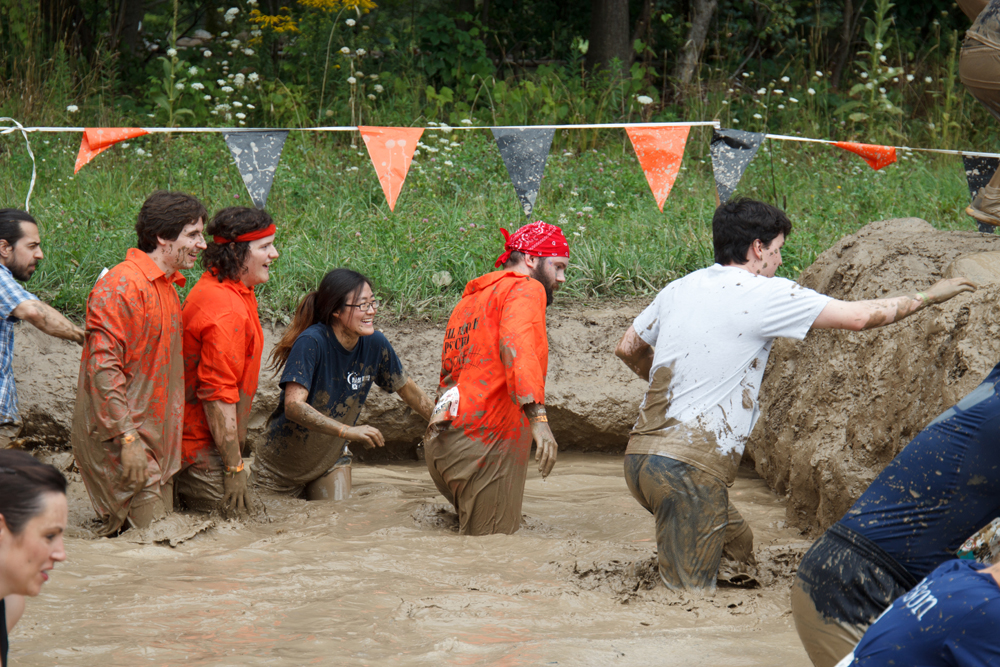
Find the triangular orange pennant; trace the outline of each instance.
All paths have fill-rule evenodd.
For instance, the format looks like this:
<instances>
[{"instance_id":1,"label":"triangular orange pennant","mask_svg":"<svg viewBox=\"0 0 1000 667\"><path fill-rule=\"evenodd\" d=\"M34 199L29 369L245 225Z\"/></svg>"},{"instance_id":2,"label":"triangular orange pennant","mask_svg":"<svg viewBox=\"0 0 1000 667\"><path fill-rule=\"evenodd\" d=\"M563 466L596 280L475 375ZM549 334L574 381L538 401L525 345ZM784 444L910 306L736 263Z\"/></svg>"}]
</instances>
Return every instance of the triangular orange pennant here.
<instances>
[{"instance_id":1,"label":"triangular orange pennant","mask_svg":"<svg viewBox=\"0 0 1000 667\"><path fill-rule=\"evenodd\" d=\"M412 157L424 128L402 128L361 126L359 130L366 146L389 206L393 210L412 161Z\"/></svg>"},{"instance_id":2,"label":"triangular orange pennant","mask_svg":"<svg viewBox=\"0 0 1000 667\"><path fill-rule=\"evenodd\" d=\"M892 146L887 146L838 141L832 144L855 154L863 158L870 167L877 170L895 162L897 158L896 152L896 148Z\"/></svg>"},{"instance_id":3,"label":"triangular orange pennant","mask_svg":"<svg viewBox=\"0 0 1000 667\"><path fill-rule=\"evenodd\" d=\"M661 212L679 171L685 148L690 126L676 126L672 127L630 127L626 129L642 168Z\"/></svg>"},{"instance_id":4,"label":"triangular orange pennant","mask_svg":"<svg viewBox=\"0 0 1000 667\"><path fill-rule=\"evenodd\" d=\"M97 155L118 142L148 134L147 130L140 128L86 128L83 133L81 145L76 162L74 173L76 173L85 165Z\"/></svg>"}]
</instances>

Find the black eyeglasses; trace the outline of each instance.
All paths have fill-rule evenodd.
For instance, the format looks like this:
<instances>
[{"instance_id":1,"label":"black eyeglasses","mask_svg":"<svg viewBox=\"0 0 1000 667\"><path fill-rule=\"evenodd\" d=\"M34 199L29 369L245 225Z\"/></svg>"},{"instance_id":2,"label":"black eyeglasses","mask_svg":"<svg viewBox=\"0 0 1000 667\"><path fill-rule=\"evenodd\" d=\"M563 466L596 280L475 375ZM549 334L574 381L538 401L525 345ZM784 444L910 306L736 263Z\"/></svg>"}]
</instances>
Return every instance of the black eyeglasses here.
<instances>
[{"instance_id":1,"label":"black eyeglasses","mask_svg":"<svg viewBox=\"0 0 1000 667\"><path fill-rule=\"evenodd\" d=\"M362 312L373 312L379 308L381 304L379 300L375 300L366 303L356 304L345 304L345 306L350 307L356 308Z\"/></svg>"}]
</instances>

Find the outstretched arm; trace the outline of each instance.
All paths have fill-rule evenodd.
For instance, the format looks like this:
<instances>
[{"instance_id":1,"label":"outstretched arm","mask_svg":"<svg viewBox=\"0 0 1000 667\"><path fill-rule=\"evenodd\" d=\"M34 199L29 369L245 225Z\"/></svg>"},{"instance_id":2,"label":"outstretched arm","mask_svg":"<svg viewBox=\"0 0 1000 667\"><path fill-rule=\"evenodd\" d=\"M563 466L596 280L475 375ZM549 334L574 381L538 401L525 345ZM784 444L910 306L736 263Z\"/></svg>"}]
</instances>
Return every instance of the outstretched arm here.
<instances>
[{"instance_id":1,"label":"outstretched arm","mask_svg":"<svg viewBox=\"0 0 1000 667\"><path fill-rule=\"evenodd\" d=\"M812 329L844 329L856 331L875 328L897 322L930 305L946 301L961 293L975 290L977 285L965 278L960 277L940 281L926 291L904 296L872 300L850 302L835 300L827 305L813 323Z\"/></svg>"},{"instance_id":2,"label":"outstretched arm","mask_svg":"<svg viewBox=\"0 0 1000 667\"><path fill-rule=\"evenodd\" d=\"M84 341L85 331L70 321L55 309L42 301L34 300L28 300L20 303L11 313L14 317L27 321L48 335L72 341L82 345Z\"/></svg>"},{"instance_id":3,"label":"outstretched arm","mask_svg":"<svg viewBox=\"0 0 1000 667\"><path fill-rule=\"evenodd\" d=\"M416 385L412 378L408 378L406 382L397 392L401 399L412 409L419 414L426 420L430 420L434 405L434 403L426 393Z\"/></svg>"},{"instance_id":4,"label":"outstretched arm","mask_svg":"<svg viewBox=\"0 0 1000 667\"><path fill-rule=\"evenodd\" d=\"M623 336L615 351L615 355L619 358L634 372L641 378L648 381L654 355L654 348L641 339L631 324Z\"/></svg>"},{"instance_id":5,"label":"outstretched arm","mask_svg":"<svg viewBox=\"0 0 1000 667\"><path fill-rule=\"evenodd\" d=\"M366 425L351 427L321 413L308 403L308 389L304 386L294 382L286 382L285 387L285 414L288 419L310 430L343 438L350 441L359 442L369 448L376 446L380 447L384 446L384 438L377 428Z\"/></svg>"}]
</instances>

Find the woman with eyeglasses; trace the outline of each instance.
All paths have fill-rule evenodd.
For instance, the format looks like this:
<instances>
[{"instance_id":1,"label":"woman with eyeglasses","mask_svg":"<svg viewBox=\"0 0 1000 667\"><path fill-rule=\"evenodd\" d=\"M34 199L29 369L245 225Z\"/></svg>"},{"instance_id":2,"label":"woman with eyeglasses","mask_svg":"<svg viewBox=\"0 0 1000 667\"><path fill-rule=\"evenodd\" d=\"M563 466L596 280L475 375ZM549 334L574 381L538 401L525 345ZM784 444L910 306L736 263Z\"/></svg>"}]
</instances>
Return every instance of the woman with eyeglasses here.
<instances>
[{"instance_id":1,"label":"woman with eyeglasses","mask_svg":"<svg viewBox=\"0 0 1000 667\"><path fill-rule=\"evenodd\" d=\"M66 556L63 545L63 534L67 524L66 478L53 466L39 462L26 452L14 450L0 450L0 665L7 666L8 634L24 611L24 596L37 596L55 563L65 560Z\"/></svg>"},{"instance_id":2,"label":"woman with eyeglasses","mask_svg":"<svg viewBox=\"0 0 1000 667\"><path fill-rule=\"evenodd\" d=\"M350 495L352 455L347 443L356 442L368 448L384 446L383 434L374 426L356 423L372 384L398 394L407 405L428 420L434 405L429 397L405 374L403 366L386 337L373 328L378 306L369 280L358 272L341 268L326 273L317 290L309 293L298 306L293 321L271 354L271 367L280 372L281 395L276 409L269 419L266 436L257 449L252 478L254 484L268 491L313 500L340 500Z\"/></svg>"}]
</instances>

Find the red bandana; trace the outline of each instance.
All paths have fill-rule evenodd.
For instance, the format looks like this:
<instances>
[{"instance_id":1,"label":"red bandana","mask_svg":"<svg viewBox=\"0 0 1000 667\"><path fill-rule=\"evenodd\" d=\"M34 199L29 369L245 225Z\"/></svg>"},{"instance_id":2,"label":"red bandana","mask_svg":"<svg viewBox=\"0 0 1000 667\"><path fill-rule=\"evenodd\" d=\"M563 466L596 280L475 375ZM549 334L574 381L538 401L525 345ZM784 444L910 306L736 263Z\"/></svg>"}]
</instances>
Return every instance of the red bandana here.
<instances>
[{"instance_id":1,"label":"red bandana","mask_svg":"<svg viewBox=\"0 0 1000 667\"><path fill-rule=\"evenodd\" d=\"M263 229L243 234L233 239L229 239L218 236L213 236L214 243L219 244L226 244L234 242L247 242L261 239L276 233L276 227L274 223Z\"/></svg>"},{"instance_id":2,"label":"red bandana","mask_svg":"<svg viewBox=\"0 0 1000 667\"><path fill-rule=\"evenodd\" d=\"M495 267L499 267L508 261L511 252L516 251L529 255L539 257L569 257L569 250L567 241L561 229L557 226L548 224L540 220L522 227L512 235L505 228L500 230L505 238L505 252L496 260Z\"/></svg>"}]
</instances>

